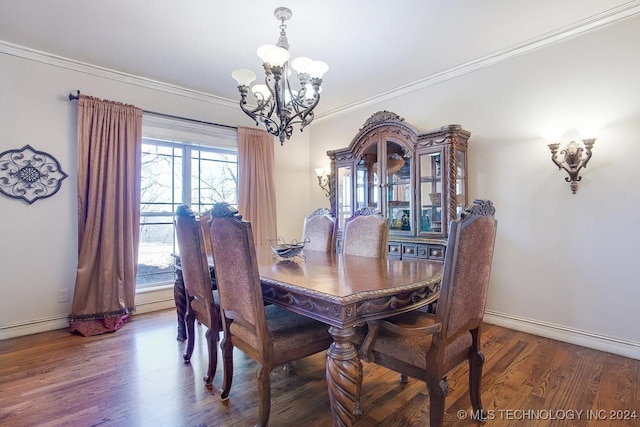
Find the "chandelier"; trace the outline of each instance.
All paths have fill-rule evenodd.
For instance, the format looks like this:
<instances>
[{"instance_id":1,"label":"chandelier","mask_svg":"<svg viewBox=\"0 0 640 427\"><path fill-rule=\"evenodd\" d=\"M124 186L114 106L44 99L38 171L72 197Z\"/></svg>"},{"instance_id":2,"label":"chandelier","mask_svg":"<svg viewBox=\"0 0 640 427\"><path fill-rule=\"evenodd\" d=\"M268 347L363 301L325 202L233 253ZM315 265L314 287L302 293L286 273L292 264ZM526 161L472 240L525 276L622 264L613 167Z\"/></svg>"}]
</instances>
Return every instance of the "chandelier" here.
<instances>
[{"instance_id":1,"label":"chandelier","mask_svg":"<svg viewBox=\"0 0 640 427\"><path fill-rule=\"evenodd\" d=\"M313 111L319 101L323 74L329 69L328 65L321 61L314 61L306 57L300 57L293 59L289 65L289 44L287 39L285 22L291 18L292 14L291 10L285 7L280 7L274 10L274 17L280 21L280 36L276 45L263 45L258 48L257 53L262 61L265 74L265 84L256 84L250 88L256 100L257 105L254 109L247 106L247 97L249 86L256 78L256 74L246 69L238 69L232 72L232 76L237 82L241 97L239 105L242 110L257 123L262 122L268 132L279 138L281 145L291 137L294 124L300 123L300 130L312 122L314 115ZM292 88L290 80L291 72L290 67L297 72L300 87L297 91Z\"/></svg>"}]
</instances>

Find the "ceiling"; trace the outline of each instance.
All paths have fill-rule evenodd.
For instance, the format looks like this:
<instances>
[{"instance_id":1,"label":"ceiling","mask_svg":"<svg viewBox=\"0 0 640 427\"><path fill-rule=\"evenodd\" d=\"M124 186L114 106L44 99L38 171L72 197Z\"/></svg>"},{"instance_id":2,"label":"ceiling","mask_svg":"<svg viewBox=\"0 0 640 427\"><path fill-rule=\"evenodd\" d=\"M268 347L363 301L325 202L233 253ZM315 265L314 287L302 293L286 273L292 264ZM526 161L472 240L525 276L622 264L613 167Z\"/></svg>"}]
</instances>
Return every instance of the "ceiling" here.
<instances>
[{"instance_id":1,"label":"ceiling","mask_svg":"<svg viewBox=\"0 0 640 427\"><path fill-rule=\"evenodd\" d=\"M0 54L9 47L42 52L212 95L236 102L239 97L235 82L229 74L236 68L249 68L260 76L261 64L255 52L261 44L276 44L280 24L272 15L277 6L287 6L293 11L293 18L286 23L292 58L304 56L325 61L331 67L324 77L322 100L316 110L317 114L329 114L380 96L389 96L439 74L526 47L533 48L602 24L640 12L640 1L616 0L418 0L243 0L55 0L0 0Z\"/></svg>"}]
</instances>

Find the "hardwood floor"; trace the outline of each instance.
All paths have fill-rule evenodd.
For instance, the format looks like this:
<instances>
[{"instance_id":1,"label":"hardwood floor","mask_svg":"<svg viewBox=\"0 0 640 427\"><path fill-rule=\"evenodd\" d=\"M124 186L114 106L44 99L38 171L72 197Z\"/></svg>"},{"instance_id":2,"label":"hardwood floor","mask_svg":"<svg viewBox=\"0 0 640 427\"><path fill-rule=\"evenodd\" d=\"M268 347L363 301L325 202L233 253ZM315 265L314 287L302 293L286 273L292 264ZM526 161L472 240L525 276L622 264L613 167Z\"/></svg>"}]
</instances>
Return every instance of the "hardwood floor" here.
<instances>
[{"instance_id":1,"label":"hardwood floor","mask_svg":"<svg viewBox=\"0 0 640 427\"><path fill-rule=\"evenodd\" d=\"M234 380L229 401L221 402L217 391L222 381L221 365L216 374L213 391L206 390L202 379L206 372L206 347L203 327L196 327L198 338L191 365L182 363L184 344L175 340L175 311L164 311L136 316L121 330L113 334L87 338L69 334L66 329L0 341L0 426L252 426L257 417L257 396L254 363L236 350ZM640 426L640 361L559 342L487 324L482 335L486 361L483 375L482 398L494 426ZM318 354L294 363L295 374L279 369L272 374L272 409L270 425L275 427L332 426L324 373L325 354ZM429 412L428 395L425 384L412 378L406 386L398 383L398 374L365 362L362 396L363 417L355 424L359 427L386 426L427 426ZM467 388L467 366L450 373L445 426L473 426Z\"/></svg>"}]
</instances>

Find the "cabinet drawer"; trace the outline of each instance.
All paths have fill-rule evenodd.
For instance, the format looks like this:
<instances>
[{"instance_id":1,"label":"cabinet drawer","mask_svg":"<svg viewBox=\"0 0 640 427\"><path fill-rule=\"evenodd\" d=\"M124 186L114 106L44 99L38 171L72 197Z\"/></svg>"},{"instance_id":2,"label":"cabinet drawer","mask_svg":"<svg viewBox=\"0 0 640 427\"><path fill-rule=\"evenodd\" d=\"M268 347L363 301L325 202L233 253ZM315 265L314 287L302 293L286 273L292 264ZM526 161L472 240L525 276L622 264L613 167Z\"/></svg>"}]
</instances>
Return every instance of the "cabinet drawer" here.
<instances>
[{"instance_id":1,"label":"cabinet drawer","mask_svg":"<svg viewBox=\"0 0 640 427\"><path fill-rule=\"evenodd\" d=\"M418 257L418 250L417 245L406 244L402 244L402 256L405 257Z\"/></svg>"},{"instance_id":2,"label":"cabinet drawer","mask_svg":"<svg viewBox=\"0 0 640 427\"><path fill-rule=\"evenodd\" d=\"M398 243L399 244L394 243L390 243L388 246L388 252L389 256L398 257L400 257L402 253L401 250L402 245Z\"/></svg>"},{"instance_id":3,"label":"cabinet drawer","mask_svg":"<svg viewBox=\"0 0 640 427\"><path fill-rule=\"evenodd\" d=\"M428 257L429 259L438 260L443 260L444 258L444 247L442 246L428 245L427 249L428 253Z\"/></svg>"}]
</instances>

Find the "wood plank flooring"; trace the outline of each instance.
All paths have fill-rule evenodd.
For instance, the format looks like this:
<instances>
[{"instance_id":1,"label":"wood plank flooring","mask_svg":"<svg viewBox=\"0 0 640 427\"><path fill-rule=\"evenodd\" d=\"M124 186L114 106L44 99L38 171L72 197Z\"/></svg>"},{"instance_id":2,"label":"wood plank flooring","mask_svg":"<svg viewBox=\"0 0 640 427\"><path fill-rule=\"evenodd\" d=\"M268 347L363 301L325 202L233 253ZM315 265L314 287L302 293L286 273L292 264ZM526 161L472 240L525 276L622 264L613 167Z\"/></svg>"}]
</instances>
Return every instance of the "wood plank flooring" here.
<instances>
[{"instance_id":1,"label":"wood plank flooring","mask_svg":"<svg viewBox=\"0 0 640 427\"><path fill-rule=\"evenodd\" d=\"M221 387L222 371L219 365L212 391L205 389L202 379L206 371L206 349L203 326L197 327L198 340L191 364L184 364L181 356L186 344L175 340L175 311L167 311L134 316L127 326L116 333L87 338L69 334L66 329L0 341L0 426L142 426L198 426L252 426L257 418L257 393L255 383L255 363L238 351L234 354L236 371L229 401L221 403L217 389ZM487 324L483 332L483 348L486 358L482 387L482 400L492 419L486 425L503 426L592 426L613 427L640 426L640 361L551 340ZM279 369L272 374L272 408L270 425L276 427L331 427L330 409L324 376L325 354L318 354L294 363L295 374ZM362 396L363 417L356 423L358 427L428 426L429 406L425 383L411 379L407 385L399 385L397 373L365 362ZM468 393L467 366L450 373L445 426L473 426Z\"/></svg>"}]
</instances>

